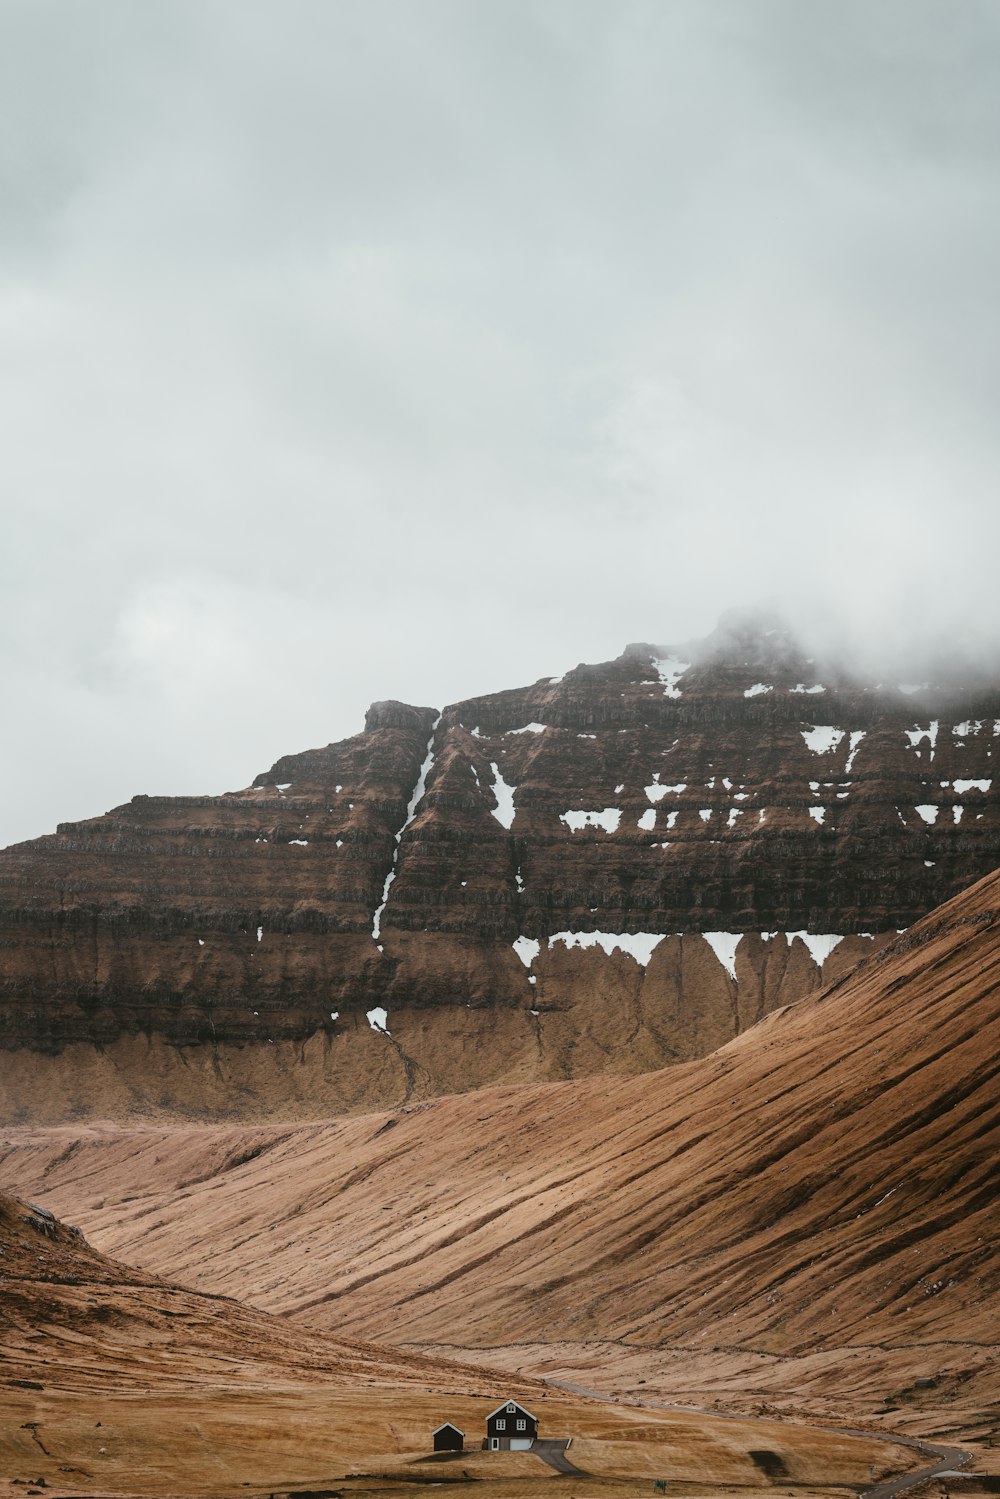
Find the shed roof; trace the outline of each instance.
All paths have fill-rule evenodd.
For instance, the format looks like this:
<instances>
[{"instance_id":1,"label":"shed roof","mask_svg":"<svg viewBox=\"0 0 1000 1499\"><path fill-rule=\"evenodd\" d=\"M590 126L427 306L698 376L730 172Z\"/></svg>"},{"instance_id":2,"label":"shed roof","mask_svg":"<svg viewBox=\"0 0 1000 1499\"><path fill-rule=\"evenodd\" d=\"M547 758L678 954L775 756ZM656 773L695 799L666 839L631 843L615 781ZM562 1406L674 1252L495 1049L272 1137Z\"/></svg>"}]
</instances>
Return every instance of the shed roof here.
<instances>
[{"instance_id":1,"label":"shed roof","mask_svg":"<svg viewBox=\"0 0 1000 1499\"><path fill-rule=\"evenodd\" d=\"M453 1423L446 1422L434 1430L433 1435L437 1435L440 1431L451 1430L464 1437L465 1433Z\"/></svg>"}]
</instances>

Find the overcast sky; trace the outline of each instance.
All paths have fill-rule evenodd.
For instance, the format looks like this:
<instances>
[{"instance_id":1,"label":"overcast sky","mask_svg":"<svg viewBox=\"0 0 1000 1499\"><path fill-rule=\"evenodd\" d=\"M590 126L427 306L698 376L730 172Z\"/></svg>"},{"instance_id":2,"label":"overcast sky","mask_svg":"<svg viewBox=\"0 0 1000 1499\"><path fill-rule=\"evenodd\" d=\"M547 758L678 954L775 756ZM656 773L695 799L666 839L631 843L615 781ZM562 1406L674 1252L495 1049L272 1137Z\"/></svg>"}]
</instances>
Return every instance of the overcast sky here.
<instances>
[{"instance_id":1,"label":"overcast sky","mask_svg":"<svg viewBox=\"0 0 1000 1499\"><path fill-rule=\"evenodd\" d=\"M765 601L876 654L953 633L1000 653L1000 295L1000 7L991 0L81 0L0 0L0 474L2 489L0 844L52 830L57 821L97 814L139 792L215 792L245 785L278 756L357 731L369 700L391 696L435 706L616 655L629 640L675 641L709 630L724 607Z\"/></svg>"}]
</instances>

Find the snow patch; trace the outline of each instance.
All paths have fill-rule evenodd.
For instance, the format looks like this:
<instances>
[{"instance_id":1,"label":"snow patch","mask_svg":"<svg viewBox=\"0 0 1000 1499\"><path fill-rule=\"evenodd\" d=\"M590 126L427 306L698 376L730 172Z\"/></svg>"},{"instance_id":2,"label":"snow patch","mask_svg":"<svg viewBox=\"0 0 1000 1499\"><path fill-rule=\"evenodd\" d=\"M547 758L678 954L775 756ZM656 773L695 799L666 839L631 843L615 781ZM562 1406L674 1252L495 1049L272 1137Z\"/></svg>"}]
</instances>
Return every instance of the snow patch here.
<instances>
[{"instance_id":1,"label":"snow patch","mask_svg":"<svg viewBox=\"0 0 1000 1499\"><path fill-rule=\"evenodd\" d=\"M939 725L939 720L932 720L926 729L916 724L913 729L904 731L905 736L909 741L911 748L915 749L924 739L928 740L930 748L930 759L933 760L935 751Z\"/></svg>"},{"instance_id":2,"label":"snow patch","mask_svg":"<svg viewBox=\"0 0 1000 1499\"><path fill-rule=\"evenodd\" d=\"M865 731L852 731L850 735L848 759L847 760L844 773L849 774L852 769L853 763L861 743L865 736Z\"/></svg>"},{"instance_id":3,"label":"snow patch","mask_svg":"<svg viewBox=\"0 0 1000 1499\"><path fill-rule=\"evenodd\" d=\"M960 804L955 804L952 809L953 815L953 824L957 826L961 822L964 810L964 807Z\"/></svg>"},{"instance_id":4,"label":"snow patch","mask_svg":"<svg viewBox=\"0 0 1000 1499\"><path fill-rule=\"evenodd\" d=\"M663 939L665 934L635 933L608 933L599 931L579 933L565 931L554 934L550 939L550 945L560 941L568 948L579 947L585 949L599 945L609 957L615 950L619 950L634 959L641 968L646 967L654 950Z\"/></svg>"},{"instance_id":5,"label":"snow patch","mask_svg":"<svg viewBox=\"0 0 1000 1499\"><path fill-rule=\"evenodd\" d=\"M336 1021L339 1017L339 1012L335 1011L330 1012L330 1017L331 1021Z\"/></svg>"},{"instance_id":6,"label":"snow patch","mask_svg":"<svg viewBox=\"0 0 1000 1499\"><path fill-rule=\"evenodd\" d=\"M606 832L611 834L617 831L622 815L621 809L609 807L602 810L568 810L559 817L573 831L578 831L590 826L600 827Z\"/></svg>"},{"instance_id":7,"label":"snow patch","mask_svg":"<svg viewBox=\"0 0 1000 1499\"><path fill-rule=\"evenodd\" d=\"M650 806L639 818L637 824L638 828L645 831L650 831L654 829L656 824L656 809Z\"/></svg>"},{"instance_id":8,"label":"snow patch","mask_svg":"<svg viewBox=\"0 0 1000 1499\"><path fill-rule=\"evenodd\" d=\"M490 767L494 778L493 793L497 806L491 810L492 815L503 827L509 830L515 818L514 795L517 788L505 782L496 762L491 762Z\"/></svg>"},{"instance_id":9,"label":"snow patch","mask_svg":"<svg viewBox=\"0 0 1000 1499\"><path fill-rule=\"evenodd\" d=\"M300 839L293 839L288 841L291 844L301 846L308 846L308 840Z\"/></svg>"},{"instance_id":10,"label":"snow patch","mask_svg":"<svg viewBox=\"0 0 1000 1499\"><path fill-rule=\"evenodd\" d=\"M659 785L658 773L654 773L653 784L646 786L644 790L648 800L652 803L658 803L666 794L682 794L687 788L687 783L679 783L672 785Z\"/></svg>"},{"instance_id":11,"label":"snow patch","mask_svg":"<svg viewBox=\"0 0 1000 1499\"><path fill-rule=\"evenodd\" d=\"M259 944L262 940L263 934L263 927L259 925L256 929L256 939Z\"/></svg>"},{"instance_id":12,"label":"snow patch","mask_svg":"<svg viewBox=\"0 0 1000 1499\"><path fill-rule=\"evenodd\" d=\"M530 969L539 954L541 945L538 939L532 939L522 935L518 937L512 945L514 951L526 968Z\"/></svg>"},{"instance_id":13,"label":"snow patch","mask_svg":"<svg viewBox=\"0 0 1000 1499\"><path fill-rule=\"evenodd\" d=\"M289 789L292 783L276 783L276 789L283 794Z\"/></svg>"},{"instance_id":14,"label":"snow patch","mask_svg":"<svg viewBox=\"0 0 1000 1499\"><path fill-rule=\"evenodd\" d=\"M928 682L913 684L898 684L898 690L905 695L913 695L919 692L929 690L929 684Z\"/></svg>"},{"instance_id":15,"label":"snow patch","mask_svg":"<svg viewBox=\"0 0 1000 1499\"><path fill-rule=\"evenodd\" d=\"M376 1006L366 1012L366 1017L370 1027L374 1031L381 1034L390 1035L387 1024L387 1010L383 1007Z\"/></svg>"},{"instance_id":16,"label":"snow patch","mask_svg":"<svg viewBox=\"0 0 1000 1499\"><path fill-rule=\"evenodd\" d=\"M800 731L807 746L814 754L824 754L836 749L845 736L845 731L836 727L817 725L808 730Z\"/></svg>"},{"instance_id":17,"label":"snow patch","mask_svg":"<svg viewBox=\"0 0 1000 1499\"><path fill-rule=\"evenodd\" d=\"M735 959L736 951L742 934L722 933L702 933L704 940L709 944L718 960L732 979L736 981Z\"/></svg>"},{"instance_id":18,"label":"snow patch","mask_svg":"<svg viewBox=\"0 0 1000 1499\"><path fill-rule=\"evenodd\" d=\"M745 698L752 698L773 691L773 684L756 683L749 688L744 690L743 694Z\"/></svg>"},{"instance_id":19,"label":"snow patch","mask_svg":"<svg viewBox=\"0 0 1000 1499\"><path fill-rule=\"evenodd\" d=\"M823 825L825 817L825 806L811 806L809 809L809 815L815 820L818 825Z\"/></svg>"},{"instance_id":20,"label":"snow patch","mask_svg":"<svg viewBox=\"0 0 1000 1499\"><path fill-rule=\"evenodd\" d=\"M967 720L953 726L951 733L957 738L965 738L978 733L982 727L983 720Z\"/></svg>"},{"instance_id":21,"label":"snow patch","mask_svg":"<svg viewBox=\"0 0 1000 1499\"><path fill-rule=\"evenodd\" d=\"M789 946L795 938L799 938L807 948L816 966L822 969L826 959L843 939L843 935L816 935L803 931L786 933Z\"/></svg>"},{"instance_id":22,"label":"snow patch","mask_svg":"<svg viewBox=\"0 0 1000 1499\"><path fill-rule=\"evenodd\" d=\"M506 735L519 735L529 733L537 734L545 731L546 725L536 722L532 722L522 727L506 731Z\"/></svg>"},{"instance_id":23,"label":"snow patch","mask_svg":"<svg viewBox=\"0 0 1000 1499\"><path fill-rule=\"evenodd\" d=\"M936 821L939 814L939 807L927 804L916 806L915 810L925 823L932 826Z\"/></svg>"},{"instance_id":24,"label":"snow patch","mask_svg":"<svg viewBox=\"0 0 1000 1499\"><path fill-rule=\"evenodd\" d=\"M991 789L993 779L955 779L954 784L954 791L961 796L973 789L986 793Z\"/></svg>"},{"instance_id":25,"label":"snow patch","mask_svg":"<svg viewBox=\"0 0 1000 1499\"><path fill-rule=\"evenodd\" d=\"M825 686L819 684L808 686L802 683L798 683L789 690L793 693L815 695L826 691Z\"/></svg>"},{"instance_id":26,"label":"snow patch","mask_svg":"<svg viewBox=\"0 0 1000 1499\"><path fill-rule=\"evenodd\" d=\"M711 819L712 815L712 809L699 809L699 816L703 822L708 823Z\"/></svg>"},{"instance_id":27,"label":"snow patch","mask_svg":"<svg viewBox=\"0 0 1000 1499\"><path fill-rule=\"evenodd\" d=\"M681 691L676 685L679 679L690 669L691 663L676 657L667 657L653 660L653 665L663 686L665 696L671 698L677 698L681 696Z\"/></svg>"}]
</instances>

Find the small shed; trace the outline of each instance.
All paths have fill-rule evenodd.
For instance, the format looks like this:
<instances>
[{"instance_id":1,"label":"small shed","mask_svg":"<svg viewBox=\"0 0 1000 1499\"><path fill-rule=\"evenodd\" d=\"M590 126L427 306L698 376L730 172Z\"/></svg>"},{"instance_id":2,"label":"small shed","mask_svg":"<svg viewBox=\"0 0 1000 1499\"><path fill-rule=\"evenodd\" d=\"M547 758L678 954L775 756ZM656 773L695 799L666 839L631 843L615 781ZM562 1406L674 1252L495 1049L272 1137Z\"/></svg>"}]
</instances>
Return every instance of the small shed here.
<instances>
[{"instance_id":1,"label":"small shed","mask_svg":"<svg viewBox=\"0 0 1000 1499\"><path fill-rule=\"evenodd\" d=\"M522 1450L529 1449L538 1435L538 1419L515 1401L507 1401L487 1416L487 1432L486 1445L489 1450Z\"/></svg>"},{"instance_id":2,"label":"small shed","mask_svg":"<svg viewBox=\"0 0 1000 1499\"><path fill-rule=\"evenodd\" d=\"M464 1433L452 1423L445 1423L433 1432L433 1451L438 1452L462 1452L464 1448Z\"/></svg>"}]
</instances>

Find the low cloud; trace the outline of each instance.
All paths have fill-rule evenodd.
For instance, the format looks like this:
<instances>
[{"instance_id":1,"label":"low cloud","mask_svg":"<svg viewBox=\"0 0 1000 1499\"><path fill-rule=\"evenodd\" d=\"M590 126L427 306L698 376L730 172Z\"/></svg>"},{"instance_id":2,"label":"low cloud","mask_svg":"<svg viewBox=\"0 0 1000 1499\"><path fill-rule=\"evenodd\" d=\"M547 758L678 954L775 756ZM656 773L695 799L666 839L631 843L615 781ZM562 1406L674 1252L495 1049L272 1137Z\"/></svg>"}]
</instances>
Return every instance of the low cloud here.
<instances>
[{"instance_id":1,"label":"low cloud","mask_svg":"<svg viewBox=\"0 0 1000 1499\"><path fill-rule=\"evenodd\" d=\"M677 640L708 631L724 608L760 601L783 608L804 633L870 662L928 657L945 641L992 661L1000 644L1000 605L992 574L1000 540L997 327L1000 18L992 5L899 0L624 3L371 0L363 6L211 0L149 8L121 0L10 0L0 52L0 172L9 211L0 238L0 391L5 417L0 670L6 704L0 842L36 834L144 791L204 792L246 783L279 754L355 732L369 700L393 695L435 705L616 654L628 639Z\"/></svg>"}]
</instances>

